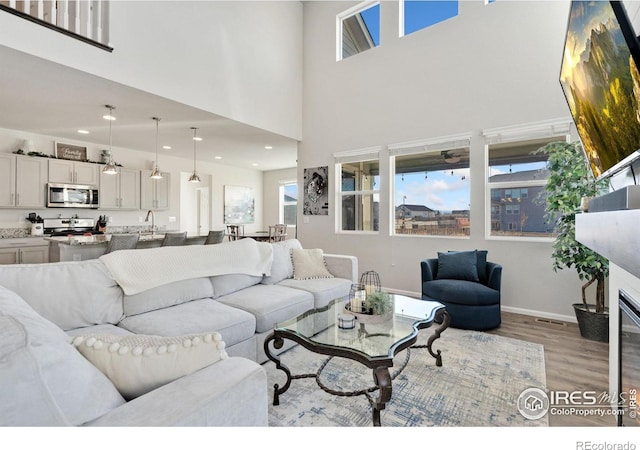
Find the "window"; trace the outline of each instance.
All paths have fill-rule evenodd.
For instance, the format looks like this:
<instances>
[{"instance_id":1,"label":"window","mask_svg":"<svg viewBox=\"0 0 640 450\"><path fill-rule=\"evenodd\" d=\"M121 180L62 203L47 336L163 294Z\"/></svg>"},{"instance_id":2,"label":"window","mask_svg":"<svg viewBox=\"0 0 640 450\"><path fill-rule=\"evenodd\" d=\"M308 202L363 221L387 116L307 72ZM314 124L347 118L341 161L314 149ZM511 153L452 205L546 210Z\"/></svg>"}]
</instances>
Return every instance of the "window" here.
<instances>
[{"instance_id":1,"label":"window","mask_svg":"<svg viewBox=\"0 0 640 450\"><path fill-rule=\"evenodd\" d=\"M280 209L279 222L287 225L294 226L297 224L297 207L298 189L297 182L288 182L280 185L280 192L279 196L280 200Z\"/></svg>"},{"instance_id":2,"label":"window","mask_svg":"<svg viewBox=\"0 0 640 450\"><path fill-rule=\"evenodd\" d=\"M344 12L338 16L338 48L337 61L360 53L380 45L380 4L377 2L364 2L351 9Z\"/></svg>"},{"instance_id":3,"label":"window","mask_svg":"<svg viewBox=\"0 0 640 450\"><path fill-rule=\"evenodd\" d=\"M400 37L431 26L458 15L458 0L406 0L400 2Z\"/></svg>"},{"instance_id":4,"label":"window","mask_svg":"<svg viewBox=\"0 0 640 450\"><path fill-rule=\"evenodd\" d=\"M465 237L470 235L469 137L463 136L439 141L390 146L394 179L394 215L395 219L394 234L401 235L450 236Z\"/></svg>"},{"instance_id":5,"label":"window","mask_svg":"<svg viewBox=\"0 0 640 450\"><path fill-rule=\"evenodd\" d=\"M526 237L552 237L554 224L545 219L544 191L547 177L546 162L546 155L533 153L538 149L548 143L566 139L565 134L547 137L493 144L488 144L488 174L489 204L491 227L490 236Z\"/></svg>"},{"instance_id":6,"label":"window","mask_svg":"<svg viewBox=\"0 0 640 450\"><path fill-rule=\"evenodd\" d=\"M337 228L341 231L363 231L370 232L379 230L379 205L380 195L379 191L380 181L379 154L377 150L366 154L347 156L336 156L336 162L339 184L337 191L339 205L338 224Z\"/></svg>"}]
</instances>

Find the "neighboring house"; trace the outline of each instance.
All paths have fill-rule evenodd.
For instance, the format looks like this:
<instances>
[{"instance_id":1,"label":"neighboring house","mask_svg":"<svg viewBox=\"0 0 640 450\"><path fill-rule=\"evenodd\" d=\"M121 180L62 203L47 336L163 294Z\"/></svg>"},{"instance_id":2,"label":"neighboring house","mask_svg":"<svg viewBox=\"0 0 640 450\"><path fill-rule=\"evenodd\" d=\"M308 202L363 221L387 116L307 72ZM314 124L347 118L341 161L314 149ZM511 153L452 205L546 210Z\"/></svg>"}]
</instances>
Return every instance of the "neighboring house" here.
<instances>
[{"instance_id":1,"label":"neighboring house","mask_svg":"<svg viewBox=\"0 0 640 450\"><path fill-rule=\"evenodd\" d=\"M545 204L539 200L544 191L544 186L532 186L515 188L491 188L491 231L498 231L534 233L551 233L554 227L554 223L548 223L545 219ZM547 176L545 170L531 170L519 172L494 175L489 178L489 183L521 181L526 186L526 182L543 179Z\"/></svg>"},{"instance_id":2,"label":"neighboring house","mask_svg":"<svg viewBox=\"0 0 640 450\"><path fill-rule=\"evenodd\" d=\"M416 221L432 219L438 215L438 211L433 210L423 205L413 205L403 204L396 207L396 219L416 220Z\"/></svg>"}]
</instances>

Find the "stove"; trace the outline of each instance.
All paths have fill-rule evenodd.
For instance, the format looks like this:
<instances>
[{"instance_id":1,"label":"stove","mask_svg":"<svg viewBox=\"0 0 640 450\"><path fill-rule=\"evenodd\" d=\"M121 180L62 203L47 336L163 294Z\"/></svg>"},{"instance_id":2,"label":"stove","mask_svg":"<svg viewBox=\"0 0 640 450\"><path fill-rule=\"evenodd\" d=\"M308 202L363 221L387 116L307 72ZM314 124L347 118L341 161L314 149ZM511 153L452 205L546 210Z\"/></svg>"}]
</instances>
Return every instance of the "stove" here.
<instances>
[{"instance_id":1,"label":"stove","mask_svg":"<svg viewBox=\"0 0 640 450\"><path fill-rule=\"evenodd\" d=\"M74 235L74 236L90 234L91 235L100 235L105 234L101 231L96 230L96 223L94 219L70 218L58 218L56 219L44 219L44 234L47 234L51 236L63 236Z\"/></svg>"}]
</instances>

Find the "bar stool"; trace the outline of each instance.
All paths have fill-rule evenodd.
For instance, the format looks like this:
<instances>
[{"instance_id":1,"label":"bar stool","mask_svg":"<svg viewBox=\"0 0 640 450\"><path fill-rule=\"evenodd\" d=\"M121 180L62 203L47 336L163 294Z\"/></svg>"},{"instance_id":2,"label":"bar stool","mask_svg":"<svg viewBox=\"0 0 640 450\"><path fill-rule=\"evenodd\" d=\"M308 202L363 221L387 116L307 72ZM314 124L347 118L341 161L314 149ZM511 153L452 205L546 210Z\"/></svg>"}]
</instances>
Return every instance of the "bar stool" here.
<instances>
[{"instance_id":1,"label":"bar stool","mask_svg":"<svg viewBox=\"0 0 640 450\"><path fill-rule=\"evenodd\" d=\"M105 254L110 253L114 251L128 249L135 249L137 245L139 238L139 234L113 234L108 242L107 247Z\"/></svg>"},{"instance_id":2,"label":"bar stool","mask_svg":"<svg viewBox=\"0 0 640 450\"><path fill-rule=\"evenodd\" d=\"M167 246L180 246L185 245L186 241L187 233L185 230L185 232L173 233L166 233L163 240L161 244L162 247Z\"/></svg>"},{"instance_id":3,"label":"bar stool","mask_svg":"<svg viewBox=\"0 0 640 450\"><path fill-rule=\"evenodd\" d=\"M209 233L205 242L205 245L215 244L222 243L224 239L225 234L225 230L212 230L214 231L209 231Z\"/></svg>"}]
</instances>

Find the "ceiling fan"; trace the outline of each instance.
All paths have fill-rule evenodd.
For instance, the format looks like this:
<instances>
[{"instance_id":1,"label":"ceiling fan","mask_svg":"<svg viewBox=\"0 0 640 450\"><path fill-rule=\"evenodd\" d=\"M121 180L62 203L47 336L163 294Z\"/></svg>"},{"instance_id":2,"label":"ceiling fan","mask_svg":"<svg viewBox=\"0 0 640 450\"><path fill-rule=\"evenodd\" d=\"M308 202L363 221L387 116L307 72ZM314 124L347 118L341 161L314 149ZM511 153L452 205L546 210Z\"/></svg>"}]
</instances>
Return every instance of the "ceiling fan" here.
<instances>
[{"instance_id":1,"label":"ceiling fan","mask_svg":"<svg viewBox=\"0 0 640 450\"><path fill-rule=\"evenodd\" d=\"M451 151L442 151L441 154L445 162L450 164L454 164L460 162L461 158L461 156L457 155Z\"/></svg>"}]
</instances>

